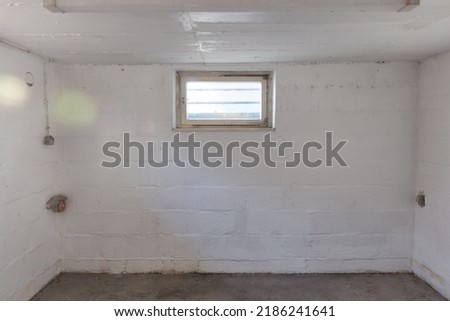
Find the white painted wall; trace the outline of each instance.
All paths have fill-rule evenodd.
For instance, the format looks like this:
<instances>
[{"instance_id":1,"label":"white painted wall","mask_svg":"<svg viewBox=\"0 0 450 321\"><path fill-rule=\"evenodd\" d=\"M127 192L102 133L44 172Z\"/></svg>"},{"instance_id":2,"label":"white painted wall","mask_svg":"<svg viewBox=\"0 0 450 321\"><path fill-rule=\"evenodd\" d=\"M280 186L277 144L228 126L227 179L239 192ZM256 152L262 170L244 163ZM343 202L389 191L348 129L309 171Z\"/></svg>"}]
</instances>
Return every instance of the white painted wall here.
<instances>
[{"instance_id":1,"label":"white painted wall","mask_svg":"<svg viewBox=\"0 0 450 321\"><path fill-rule=\"evenodd\" d=\"M45 209L46 200L58 190L56 166L58 155L56 147L46 147L41 143L45 133L45 114L43 104L43 63L40 59L10 48L0 47L0 127L0 300L18 300L28 299L57 274L59 239L57 229L57 218ZM14 84L13 77L23 80L27 71L33 73L35 80L34 86L28 89L29 99L13 106L5 97L14 94L14 88L10 87L4 91L6 84Z\"/></svg>"},{"instance_id":2,"label":"white painted wall","mask_svg":"<svg viewBox=\"0 0 450 321\"><path fill-rule=\"evenodd\" d=\"M420 64L420 93L418 113L418 144L417 167L417 191L423 190L426 195L426 208L416 208L415 229L414 272L423 278L449 298L450 294L450 170L450 74L450 52L448 54L429 59Z\"/></svg>"},{"instance_id":3,"label":"white painted wall","mask_svg":"<svg viewBox=\"0 0 450 321\"><path fill-rule=\"evenodd\" d=\"M152 65L148 66L105 66L53 65L49 83L52 111L57 124L56 135L63 143L64 179L71 205L62 220L62 267L63 271L126 272L172 271L231 272L315 272L410 271L413 251L416 99L417 64L412 63L368 64L327 64L319 65L277 64L252 67L267 70L275 70L277 81L277 130L272 134L277 141L292 140L299 146L311 139L324 141L325 131L334 131L336 139L351 140L342 152L350 168L288 169L269 169L263 166L255 169L181 169L171 166L167 169L137 168L101 169L101 145L108 140L120 140L123 132L130 132L135 140L141 141L171 139L172 133L174 70L205 68L197 66ZM96 107L96 117L90 124L70 123L90 115L89 110L61 113L57 98L68 90L77 90L88 97ZM203 132L196 135L203 142L214 139L225 143L234 140L262 139L264 132Z\"/></svg>"}]
</instances>

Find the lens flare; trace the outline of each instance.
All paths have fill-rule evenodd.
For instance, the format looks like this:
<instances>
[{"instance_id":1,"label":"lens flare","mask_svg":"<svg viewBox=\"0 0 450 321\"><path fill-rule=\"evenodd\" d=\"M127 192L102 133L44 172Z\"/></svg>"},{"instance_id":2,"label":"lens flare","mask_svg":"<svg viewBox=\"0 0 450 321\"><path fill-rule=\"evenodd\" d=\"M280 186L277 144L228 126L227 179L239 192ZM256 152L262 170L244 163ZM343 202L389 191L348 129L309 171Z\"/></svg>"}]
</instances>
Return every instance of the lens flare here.
<instances>
[{"instance_id":1,"label":"lens flare","mask_svg":"<svg viewBox=\"0 0 450 321\"><path fill-rule=\"evenodd\" d=\"M57 118L60 122L70 125L80 126L89 124L93 122L97 117L97 107L93 101L89 96L82 92L77 90L65 90L59 97L56 102L55 107Z\"/></svg>"},{"instance_id":2,"label":"lens flare","mask_svg":"<svg viewBox=\"0 0 450 321\"><path fill-rule=\"evenodd\" d=\"M0 106L9 107L14 107L23 105L28 99L30 95L30 92L24 80L10 75L0 75Z\"/></svg>"}]
</instances>

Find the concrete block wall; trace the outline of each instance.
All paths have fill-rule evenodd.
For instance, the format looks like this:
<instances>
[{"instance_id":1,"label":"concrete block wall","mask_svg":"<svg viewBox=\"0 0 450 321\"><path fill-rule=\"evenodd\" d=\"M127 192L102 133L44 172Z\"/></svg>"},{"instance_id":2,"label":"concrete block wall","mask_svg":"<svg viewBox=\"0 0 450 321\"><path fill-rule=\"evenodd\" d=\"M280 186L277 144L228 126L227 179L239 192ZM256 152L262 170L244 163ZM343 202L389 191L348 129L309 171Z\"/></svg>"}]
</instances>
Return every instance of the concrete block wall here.
<instances>
[{"instance_id":1,"label":"concrete block wall","mask_svg":"<svg viewBox=\"0 0 450 321\"><path fill-rule=\"evenodd\" d=\"M53 65L49 80L51 110L56 126L56 135L62 144L63 177L71 203L61 222L62 246L62 270L100 272L196 271L205 272L316 272L411 271L414 221L417 64L398 62L383 64L278 64L254 66L250 68L276 71L276 129L271 136L278 141L292 140L298 149L309 140L324 141L325 131L333 131L336 140L350 140L341 153L350 166L312 169L301 167L294 169L258 167L253 169L229 168L177 168L172 164L165 169L137 168L137 155L132 155L133 168L104 169L100 167L102 145L109 140L122 141L122 132L130 132L133 140L144 142L170 140L173 134L174 72L181 69L206 69L202 66L150 65L136 66ZM261 140L266 132L201 132L196 135L201 142L216 140L225 144L231 141ZM81 99L82 109L61 107L61 96ZM250 67L246 65L232 67L237 70ZM223 69L223 66L210 66L209 69Z\"/></svg>"},{"instance_id":2,"label":"concrete block wall","mask_svg":"<svg viewBox=\"0 0 450 321\"><path fill-rule=\"evenodd\" d=\"M415 63L362 64L279 64L255 66L251 68L276 71L277 78L277 129L272 135L277 141L292 140L298 146L310 139L323 140L324 131L333 131L336 138L350 140L342 154L351 167L272 169L262 166L253 169L229 168L209 169L177 168L172 165L167 169L138 168L135 154L133 168L101 169L101 145L108 140L121 140L122 132L131 132L133 140L158 142L171 139L175 70L207 68L203 66L50 66L51 123L55 125L56 147L46 147L40 144L45 132L45 115L43 105L43 62L37 58L10 48L0 47L0 76L12 76L22 79L28 70L34 74L35 81L27 101L12 108L3 100L0 104L0 299L28 299L60 271L125 272L171 271L230 272L318 272L413 271L450 298L449 214L448 209L448 118L450 53L421 62L418 73ZM216 140L225 143L235 140L261 140L265 132L210 132L196 134L201 141ZM68 212L59 218L44 209L48 196L61 191L67 192L70 198ZM414 196L420 190L426 191L427 207L414 210ZM249 66L233 66L237 71Z\"/></svg>"},{"instance_id":3,"label":"concrete block wall","mask_svg":"<svg viewBox=\"0 0 450 321\"><path fill-rule=\"evenodd\" d=\"M418 191L424 191L426 195L426 207L416 209L414 249L414 272L424 279L450 299L450 177L450 53L423 61L419 68L420 83L419 87L418 120L417 125L418 129L417 178L416 186Z\"/></svg>"},{"instance_id":4,"label":"concrete block wall","mask_svg":"<svg viewBox=\"0 0 450 321\"><path fill-rule=\"evenodd\" d=\"M42 141L45 134L46 120L43 103L43 60L11 48L0 46L0 246L0 300L19 300L28 299L33 295L59 272L58 266L59 254L59 235L56 216L48 212L45 208L46 201L53 193L58 192L59 181L56 169L58 162L58 146L49 147L43 146ZM34 85L28 88L24 83L27 71L34 75Z\"/></svg>"}]
</instances>

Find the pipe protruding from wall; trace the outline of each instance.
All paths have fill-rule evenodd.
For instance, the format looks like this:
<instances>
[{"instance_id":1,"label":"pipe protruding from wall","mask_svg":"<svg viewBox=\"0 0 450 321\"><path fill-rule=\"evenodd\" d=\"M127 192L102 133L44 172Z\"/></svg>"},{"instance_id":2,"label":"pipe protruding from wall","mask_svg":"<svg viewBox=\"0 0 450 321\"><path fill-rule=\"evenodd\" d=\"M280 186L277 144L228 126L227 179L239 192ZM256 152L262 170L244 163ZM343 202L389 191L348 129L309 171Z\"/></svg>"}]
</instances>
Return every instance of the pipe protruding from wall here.
<instances>
[{"instance_id":1,"label":"pipe protruding from wall","mask_svg":"<svg viewBox=\"0 0 450 321\"><path fill-rule=\"evenodd\" d=\"M59 194L61 195L56 195L50 198L47 203L45 207L55 213L60 213L64 212L66 207L66 203L67 197L64 195L63 195Z\"/></svg>"}]
</instances>

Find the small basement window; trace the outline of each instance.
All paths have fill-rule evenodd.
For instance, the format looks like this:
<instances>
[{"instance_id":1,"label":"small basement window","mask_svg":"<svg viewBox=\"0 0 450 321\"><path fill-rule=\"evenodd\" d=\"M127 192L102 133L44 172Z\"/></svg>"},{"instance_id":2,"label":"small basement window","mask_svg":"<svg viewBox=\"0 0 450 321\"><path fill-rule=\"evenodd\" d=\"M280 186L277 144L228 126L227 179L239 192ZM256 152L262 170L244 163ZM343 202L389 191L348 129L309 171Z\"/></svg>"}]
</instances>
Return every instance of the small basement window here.
<instances>
[{"instance_id":1,"label":"small basement window","mask_svg":"<svg viewBox=\"0 0 450 321\"><path fill-rule=\"evenodd\" d=\"M177 128L186 128L191 129L202 128L206 129L235 128L273 128L273 77L271 72L177 72L177 99L176 118Z\"/></svg>"}]
</instances>

